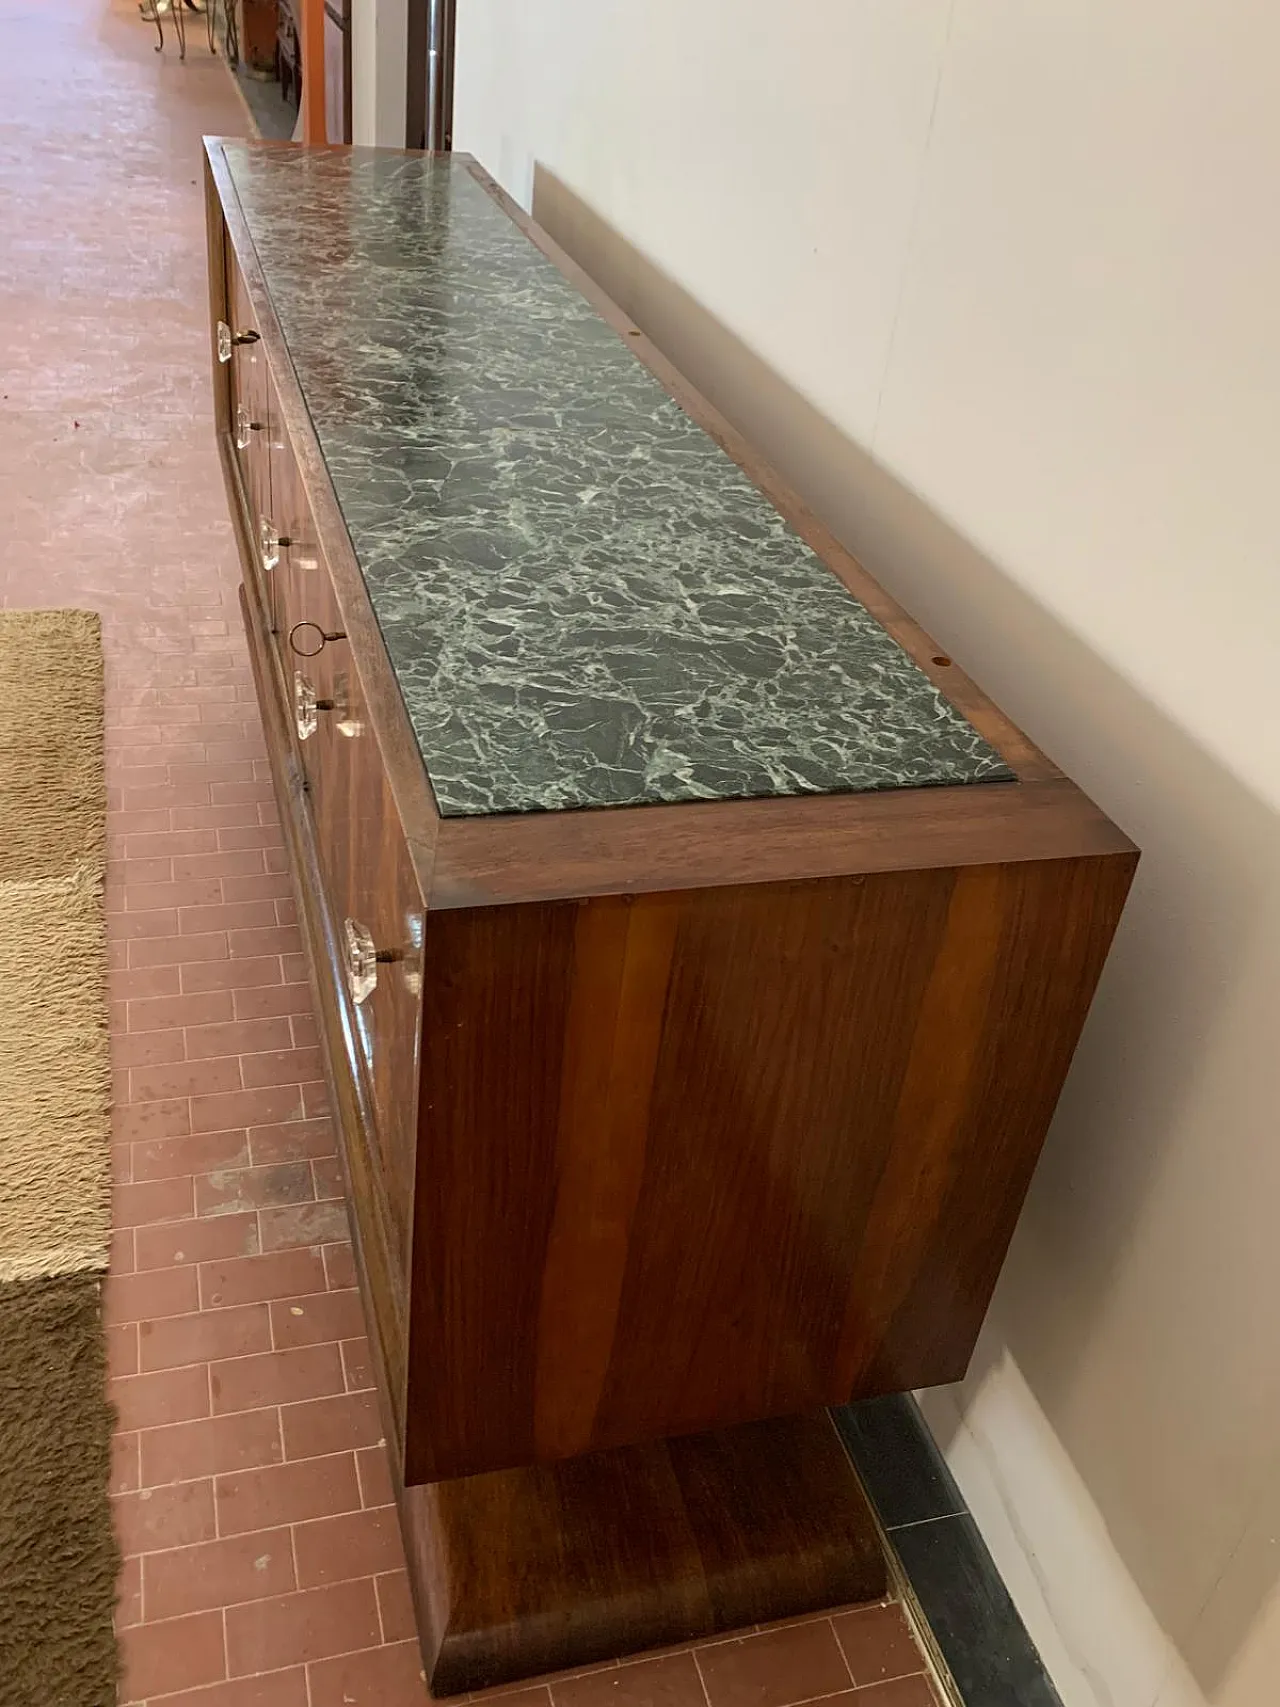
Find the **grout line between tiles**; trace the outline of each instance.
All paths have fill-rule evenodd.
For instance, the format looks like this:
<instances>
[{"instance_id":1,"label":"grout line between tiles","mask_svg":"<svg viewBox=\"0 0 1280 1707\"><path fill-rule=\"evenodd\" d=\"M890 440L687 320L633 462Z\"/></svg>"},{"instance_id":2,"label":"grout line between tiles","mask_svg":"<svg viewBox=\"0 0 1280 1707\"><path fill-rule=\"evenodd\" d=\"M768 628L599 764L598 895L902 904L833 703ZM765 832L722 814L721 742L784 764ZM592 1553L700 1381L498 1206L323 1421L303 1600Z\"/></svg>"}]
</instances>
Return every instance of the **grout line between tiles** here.
<instances>
[{"instance_id":1,"label":"grout line between tiles","mask_svg":"<svg viewBox=\"0 0 1280 1707\"><path fill-rule=\"evenodd\" d=\"M909 1529L919 1528L931 1524L947 1521L956 1517L962 1517L968 1515L967 1511L963 1510L956 1512L950 1512L897 1525L885 1526L885 1533L891 1535Z\"/></svg>"}]
</instances>

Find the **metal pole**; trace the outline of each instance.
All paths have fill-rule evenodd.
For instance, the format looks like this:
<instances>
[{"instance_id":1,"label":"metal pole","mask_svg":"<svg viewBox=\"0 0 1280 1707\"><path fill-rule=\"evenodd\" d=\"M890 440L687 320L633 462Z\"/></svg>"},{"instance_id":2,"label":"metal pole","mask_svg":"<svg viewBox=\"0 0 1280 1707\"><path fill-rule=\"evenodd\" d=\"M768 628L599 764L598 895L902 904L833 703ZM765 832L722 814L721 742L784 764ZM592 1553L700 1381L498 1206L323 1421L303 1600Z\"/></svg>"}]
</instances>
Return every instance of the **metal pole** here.
<instances>
[{"instance_id":1,"label":"metal pole","mask_svg":"<svg viewBox=\"0 0 1280 1707\"><path fill-rule=\"evenodd\" d=\"M456 29L456 0L427 0L427 48L424 147L434 151L449 151L452 147L454 64L454 45Z\"/></svg>"}]
</instances>

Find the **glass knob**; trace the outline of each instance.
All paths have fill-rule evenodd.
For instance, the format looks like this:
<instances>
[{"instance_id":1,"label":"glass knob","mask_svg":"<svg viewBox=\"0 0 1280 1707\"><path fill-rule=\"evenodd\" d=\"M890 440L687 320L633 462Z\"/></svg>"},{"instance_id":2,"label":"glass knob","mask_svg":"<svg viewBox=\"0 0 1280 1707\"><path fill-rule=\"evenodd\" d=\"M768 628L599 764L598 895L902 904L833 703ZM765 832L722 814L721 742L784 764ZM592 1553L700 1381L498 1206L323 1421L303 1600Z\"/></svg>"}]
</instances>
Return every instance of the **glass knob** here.
<instances>
[{"instance_id":1,"label":"glass knob","mask_svg":"<svg viewBox=\"0 0 1280 1707\"><path fill-rule=\"evenodd\" d=\"M396 962L404 958L399 950L377 950L371 933L363 924L347 916L343 924L347 975L352 998L358 1004L364 1003L376 987L378 979L377 968L379 964Z\"/></svg>"},{"instance_id":2,"label":"glass knob","mask_svg":"<svg viewBox=\"0 0 1280 1707\"><path fill-rule=\"evenodd\" d=\"M260 341L260 335L254 328L233 333L227 322L220 320L216 324L216 348L219 362L224 364L230 361L234 346L252 344Z\"/></svg>"},{"instance_id":3,"label":"glass knob","mask_svg":"<svg viewBox=\"0 0 1280 1707\"><path fill-rule=\"evenodd\" d=\"M249 445L253 426L248 409L244 404L240 403L236 407L235 428L235 444L238 449L244 449Z\"/></svg>"},{"instance_id":4,"label":"glass knob","mask_svg":"<svg viewBox=\"0 0 1280 1707\"><path fill-rule=\"evenodd\" d=\"M262 564L265 571L270 572L278 566L280 559L280 550L291 545L290 536L279 534L270 518L264 515L260 518L259 533L260 552Z\"/></svg>"},{"instance_id":5,"label":"glass knob","mask_svg":"<svg viewBox=\"0 0 1280 1707\"><path fill-rule=\"evenodd\" d=\"M372 935L366 927L355 919L348 917L344 921L344 931L347 977L352 998L356 1004L363 1004L376 988L378 956Z\"/></svg>"},{"instance_id":6,"label":"glass knob","mask_svg":"<svg viewBox=\"0 0 1280 1707\"><path fill-rule=\"evenodd\" d=\"M260 519L259 535L260 551L263 568L268 572L274 570L279 563L280 547L279 535L269 517L263 515Z\"/></svg>"},{"instance_id":7,"label":"glass knob","mask_svg":"<svg viewBox=\"0 0 1280 1707\"><path fill-rule=\"evenodd\" d=\"M422 966L423 962L424 920L420 913L410 912L405 915L404 923L408 950L403 958L402 974L407 991L415 998L421 994L423 986Z\"/></svg>"},{"instance_id":8,"label":"glass knob","mask_svg":"<svg viewBox=\"0 0 1280 1707\"><path fill-rule=\"evenodd\" d=\"M334 700L325 698L319 698L311 681L299 671L294 672L294 699L295 723L299 739L305 741L314 734L318 726L318 712L334 710Z\"/></svg>"},{"instance_id":9,"label":"glass knob","mask_svg":"<svg viewBox=\"0 0 1280 1707\"><path fill-rule=\"evenodd\" d=\"M318 701L314 686L300 671L294 671L294 700L295 722L299 739L305 741L314 734L318 725Z\"/></svg>"}]
</instances>

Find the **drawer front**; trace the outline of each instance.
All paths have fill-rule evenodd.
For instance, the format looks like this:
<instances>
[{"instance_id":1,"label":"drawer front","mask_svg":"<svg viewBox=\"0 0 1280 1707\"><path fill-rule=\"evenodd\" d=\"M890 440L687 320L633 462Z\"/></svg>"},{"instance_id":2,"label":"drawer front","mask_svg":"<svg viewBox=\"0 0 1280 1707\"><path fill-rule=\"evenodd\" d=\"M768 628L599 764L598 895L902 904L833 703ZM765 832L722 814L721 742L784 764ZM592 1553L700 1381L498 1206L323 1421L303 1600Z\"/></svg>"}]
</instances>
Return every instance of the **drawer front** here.
<instances>
[{"instance_id":1,"label":"drawer front","mask_svg":"<svg viewBox=\"0 0 1280 1707\"><path fill-rule=\"evenodd\" d=\"M261 517L272 508L270 447L276 428L265 348L261 341L233 344L230 358L226 365L231 433L248 522L256 540ZM235 338L256 330L253 313L234 255L228 246L228 325Z\"/></svg>"},{"instance_id":2,"label":"drawer front","mask_svg":"<svg viewBox=\"0 0 1280 1707\"><path fill-rule=\"evenodd\" d=\"M291 635L305 615L307 582L320 579L321 553L292 450L282 431L273 434L270 447L271 477L270 504L261 517L258 541L261 561L269 579L273 637L287 683L291 688L294 664L298 661ZM269 381L269 407L274 420L279 421L279 410Z\"/></svg>"},{"instance_id":3,"label":"drawer front","mask_svg":"<svg viewBox=\"0 0 1280 1707\"><path fill-rule=\"evenodd\" d=\"M415 1150L423 904L355 672L321 545L291 445L285 436L270 374L262 374L269 423L269 502L256 543L287 720L306 784L328 910L340 942L354 956L370 941L376 958L362 978L341 974L352 1048L351 1071L361 1079L375 1125L376 1162L400 1273L407 1261Z\"/></svg>"},{"instance_id":4,"label":"drawer front","mask_svg":"<svg viewBox=\"0 0 1280 1707\"><path fill-rule=\"evenodd\" d=\"M403 1274L407 1272L416 1146L424 906L345 642L328 642L317 657L302 661L298 674L306 683L304 711L312 691L320 704L314 714L314 730L302 741L303 761L331 912L347 959L343 974L358 1059L352 1067L364 1077L374 1112L379 1167L385 1182L388 1214ZM318 630L337 632L337 612L318 591L311 604Z\"/></svg>"}]
</instances>

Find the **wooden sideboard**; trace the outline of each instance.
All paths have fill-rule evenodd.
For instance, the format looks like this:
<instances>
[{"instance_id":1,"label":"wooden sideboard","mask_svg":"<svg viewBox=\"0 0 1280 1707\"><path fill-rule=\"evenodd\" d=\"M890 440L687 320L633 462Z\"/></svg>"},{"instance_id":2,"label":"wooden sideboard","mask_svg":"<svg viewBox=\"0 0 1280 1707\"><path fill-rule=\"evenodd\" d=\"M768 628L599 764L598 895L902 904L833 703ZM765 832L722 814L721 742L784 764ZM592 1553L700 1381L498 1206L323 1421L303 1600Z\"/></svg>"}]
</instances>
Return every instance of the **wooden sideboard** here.
<instances>
[{"instance_id":1,"label":"wooden sideboard","mask_svg":"<svg viewBox=\"0 0 1280 1707\"><path fill-rule=\"evenodd\" d=\"M429 1676L440 1694L882 1593L886 1575L874 1524L823 1407L959 1377L965 1371L1138 857L1128 840L946 658L573 263L469 159L210 142L207 183L217 431L244 569L244 613L311 958L386 1430Z\"/></svg>"}]
</instances>

